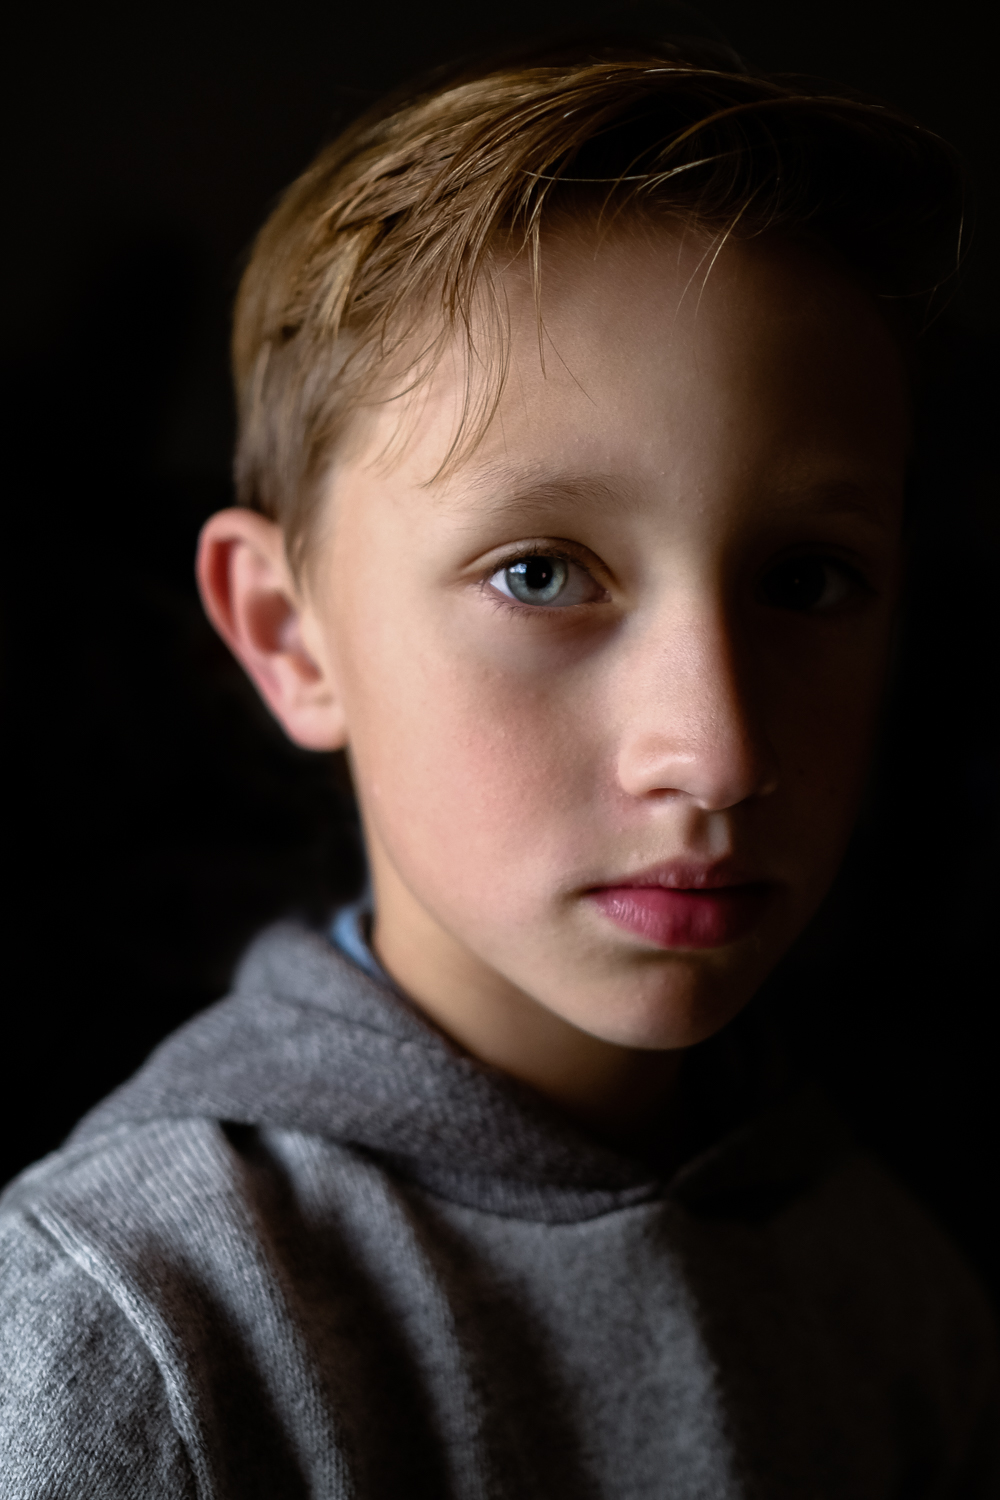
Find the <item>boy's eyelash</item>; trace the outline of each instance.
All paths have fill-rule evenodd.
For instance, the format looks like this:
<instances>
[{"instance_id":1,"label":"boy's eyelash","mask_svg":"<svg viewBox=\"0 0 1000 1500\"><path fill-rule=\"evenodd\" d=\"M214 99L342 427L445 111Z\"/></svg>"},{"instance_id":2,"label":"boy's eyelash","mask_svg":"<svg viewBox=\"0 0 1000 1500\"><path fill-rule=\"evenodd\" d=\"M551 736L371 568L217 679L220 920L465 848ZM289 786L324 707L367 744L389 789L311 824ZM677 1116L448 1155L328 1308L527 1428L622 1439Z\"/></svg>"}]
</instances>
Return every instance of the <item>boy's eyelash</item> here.
<instances>
[{"instance_id":1,"label":"boy's eyelash","mask_svg":"<svg viewBox=\"0 0 1000 1500\"><path fill-rule=\"evenodd\" d=\"M535 557L551 558L573 563L591 573L592 569L575 554L563 548L551 546L537 545L513 553L490 566L488 576L492 576L496 573L517 563Z\"/></svg>"}]
</instances>

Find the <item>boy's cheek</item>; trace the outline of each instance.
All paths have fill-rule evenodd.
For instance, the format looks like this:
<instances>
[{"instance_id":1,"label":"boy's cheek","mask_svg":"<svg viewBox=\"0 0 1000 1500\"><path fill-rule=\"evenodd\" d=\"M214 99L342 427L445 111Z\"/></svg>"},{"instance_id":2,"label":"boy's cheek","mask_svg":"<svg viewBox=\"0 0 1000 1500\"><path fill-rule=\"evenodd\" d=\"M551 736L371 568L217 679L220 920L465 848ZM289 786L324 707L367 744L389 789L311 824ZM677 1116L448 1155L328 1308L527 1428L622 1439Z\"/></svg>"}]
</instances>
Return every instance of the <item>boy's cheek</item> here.
<instances>
[{"instance_id":1,"label":"boy's cheek","mask_svg":"<svg viewBox=\"0 0 1000 1500\"><path fill-rule=\"evenodd\" d=\"M390 712L377 704L354 750L360 794L386 848L399 863L419 867L424 881L454 890L458 881L464 902L485 899L493 909L530 904L541 886L558 889L584 852L587 826L601 799L597 767L603 758L580 724L570 725L556 707L533 694L512 694L509 702L497 691L463 691L445 673L437 682L401 685Z\"/></svg>"}]
</instances>

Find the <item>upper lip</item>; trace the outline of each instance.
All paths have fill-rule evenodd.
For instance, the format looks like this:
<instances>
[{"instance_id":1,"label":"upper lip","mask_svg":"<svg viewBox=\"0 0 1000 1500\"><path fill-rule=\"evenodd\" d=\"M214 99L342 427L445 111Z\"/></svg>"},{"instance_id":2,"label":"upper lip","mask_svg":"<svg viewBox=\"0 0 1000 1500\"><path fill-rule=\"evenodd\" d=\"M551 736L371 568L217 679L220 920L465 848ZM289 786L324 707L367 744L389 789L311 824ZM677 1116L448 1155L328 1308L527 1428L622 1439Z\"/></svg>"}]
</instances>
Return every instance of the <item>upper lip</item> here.
<instances>
[{"instance_id":1,"label":"upper lip","mask_svg":"<svg viewBox=\"0 0 1000 1500\"><path fill-rule=\"evenodd\" d=\"M766 878L730 857L709 862L683 858L663 862L640 871L593 883L591 890L627 887L684 890L709 890L772 884Z\"/></svg>"}]
</instances>

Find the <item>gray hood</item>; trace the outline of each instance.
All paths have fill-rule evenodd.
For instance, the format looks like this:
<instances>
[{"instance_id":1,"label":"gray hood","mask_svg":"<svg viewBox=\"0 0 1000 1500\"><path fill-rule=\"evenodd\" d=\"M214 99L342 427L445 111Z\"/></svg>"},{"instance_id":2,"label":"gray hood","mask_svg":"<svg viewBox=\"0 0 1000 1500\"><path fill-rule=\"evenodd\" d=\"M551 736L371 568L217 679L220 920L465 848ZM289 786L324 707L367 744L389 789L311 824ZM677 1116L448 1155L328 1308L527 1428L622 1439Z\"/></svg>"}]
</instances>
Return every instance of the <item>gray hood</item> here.
<instances>
[{"instance_id":1,"label":"gray hood","mask_svg":"<svg viewBox=\"0 0 1000 1500\"><path fill-rule=\"evenodd\" d=\"M195 1017L160 1046L138 1073L84 1118L71 1139L74 1145L126 1123L205 1117L240 1125L290 1128L374 1153L401 1174L455 1201L495 1212L556 1222L585 1218L668 1193L703 1213L757 1219L828 1172L849 1145L844 1129L817 1091L761 1079L764 1069L744 1066L746 1050L761 1049L752 1020L693 1050L686 1062L692 1094L719 1101L715 1119L702 1123L702 1148L666 1183L649 1166L597 1143L570 1123L533 1091L470 1058L445 1038L389 984L376 981L336 951L324 936L296 924L283 922L256 939L238 969L233 995Z\"/></svg>"}]
</instances>

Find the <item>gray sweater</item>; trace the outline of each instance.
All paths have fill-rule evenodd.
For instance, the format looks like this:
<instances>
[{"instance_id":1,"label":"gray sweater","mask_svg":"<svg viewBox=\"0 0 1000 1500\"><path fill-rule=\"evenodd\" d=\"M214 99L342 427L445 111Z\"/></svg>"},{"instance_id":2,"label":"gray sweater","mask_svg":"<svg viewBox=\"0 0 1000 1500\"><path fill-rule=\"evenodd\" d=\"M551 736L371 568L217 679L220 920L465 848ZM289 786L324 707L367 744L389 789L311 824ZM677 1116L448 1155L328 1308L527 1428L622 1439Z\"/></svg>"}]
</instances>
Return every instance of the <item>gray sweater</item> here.
<instances>
[{"instance_id":1,"label":"gray sweater","mask_svg":"<svg viewBox=\"0 0 1000 1500\"><path fill-rule=\"evenodd\" d=\"M68 1143L9 1187L0 1214L0 1492L5 1500L194 1500L416 1500L646 1500L900 1500L999 1496L996 1381L987 1309L956 1253L900 1189L854 1147L816 1097L785 1092L700 1151L669 1180L579 1134L535 1096L459 1053L386 984L360 971L319 936L289 924L264 934L244 960L234 995L190 1022L80 1125Z\"/></svg>"}]
</instances>

